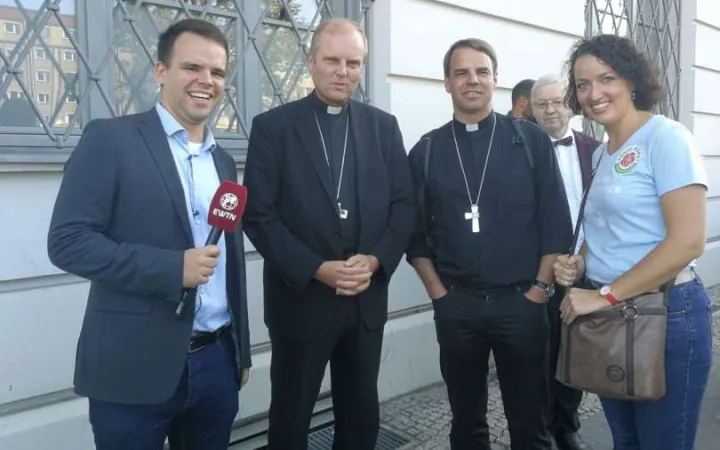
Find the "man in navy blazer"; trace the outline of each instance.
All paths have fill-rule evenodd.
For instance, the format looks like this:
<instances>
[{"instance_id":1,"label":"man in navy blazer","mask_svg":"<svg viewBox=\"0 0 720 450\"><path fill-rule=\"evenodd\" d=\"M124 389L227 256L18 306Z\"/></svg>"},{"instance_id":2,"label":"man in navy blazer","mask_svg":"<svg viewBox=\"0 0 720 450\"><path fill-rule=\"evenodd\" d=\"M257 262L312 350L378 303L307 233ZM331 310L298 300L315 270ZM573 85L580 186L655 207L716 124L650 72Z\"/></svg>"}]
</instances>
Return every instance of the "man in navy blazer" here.
<instances>
[{"instance_id":1,"label":"man in navy blazer","mask_svg":"<svg viewBox=\"0 0 720 450\"><path fill-rule=\"evenodd\" d=\"M599 146L600 142L589 135L573 130L568 125L573 112L567 107L565 101L567 80L560 76L551 74L542 77L535 82L531 91L533 114L538 124L551 136L569 204L573 229L577 220L583 192L589 186L592 169L591 164L593 151ZM548 421L551 435L558 450L585 450L590 448L583 441L578 433L580 426L578 411L584 393L566 386L554 379L561 332L561 323L559 307L565 293L565 289L557 285L554 295L548 303L548 310L550 326L550 386L551 402ZM582 245L582 233L578 242L577 250Z\"/></svg>"},{"instance_id":2,"label":"man in navy blazer","mask_svg":"<svg viewBox=\"0 0 720 450\"><path fill-rule=\"evenodd\" d=\"M195 450L227 450L231 427L238 410L238 390L246 383L251 365L243 240L240 226L234 233L225 233L216 246L203 245L211 228L206 224L209 203L221 181L238 181L234 159L216 144L206 120L223 95L229 43L215 24L191 18L174 24L159 36L156 78L161 90L160 102L150 112L89 122L66 166L49 229L48 251L51 262L61 269L92 281L76 355L75 392L89 398L89 416L98 450L162 450L167 437L172 449ZM175 312L185 291L185 313L178 317Z\"/></svg>"}]
</instances>

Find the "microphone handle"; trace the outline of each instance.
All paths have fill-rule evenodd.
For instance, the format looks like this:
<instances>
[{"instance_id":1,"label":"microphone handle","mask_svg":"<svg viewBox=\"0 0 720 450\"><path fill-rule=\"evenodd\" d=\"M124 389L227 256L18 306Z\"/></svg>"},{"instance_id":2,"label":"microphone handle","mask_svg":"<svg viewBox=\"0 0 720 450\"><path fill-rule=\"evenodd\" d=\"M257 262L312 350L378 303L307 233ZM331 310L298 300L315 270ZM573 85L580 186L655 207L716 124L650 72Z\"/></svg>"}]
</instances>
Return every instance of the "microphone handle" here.
<instances>
[{"instance_id":1,"label":"microphone handle","mask_svg":"<svg viewBox=\"0 0 720 450\"><path fill-rule=\"evenodd\" d=\"M185 299L190 292L195 291L196 291L196 288L190 288L192 289L184 288L182 292L182 296L178 306L176 310L175 314L178 318L182 316L185 304Z\"/></svg>"},{"instance_id":2,"label":"microphone handle","mask_svg":"<svg viewBox=\"0 0 720 450\"><path fill-rule=\"evenodd\" d=\"M205 245L217 245L222 234L223 228L213 227L206 241ZM186 298L189 293L197 290L197 288L190 289L183 289L183 291L181 299L175 313L177 317L181 317L183 313Z\"/></svg>"},{"instance_id":3,"label":"microphone handle","mask_svg":"<svg viewBox=\"0 0 720 450\"><path fill-rule=\"evenodd\" d=\"M214 227L213 227L207 239L205 244L206 246L211 245L217 245L221 236L222 232L222 228Z\"/></svg>"}]
</instances>

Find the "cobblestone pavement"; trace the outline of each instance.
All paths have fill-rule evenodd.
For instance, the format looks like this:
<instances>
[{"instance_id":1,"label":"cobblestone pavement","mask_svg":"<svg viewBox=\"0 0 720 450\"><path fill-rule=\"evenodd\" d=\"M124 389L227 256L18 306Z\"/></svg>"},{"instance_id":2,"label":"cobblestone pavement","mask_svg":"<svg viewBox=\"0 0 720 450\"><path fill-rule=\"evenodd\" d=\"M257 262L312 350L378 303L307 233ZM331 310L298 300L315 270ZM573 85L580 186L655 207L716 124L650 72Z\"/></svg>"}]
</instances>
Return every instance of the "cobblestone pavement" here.
<instances>
[{"instance_id":1,"label":"cobblestone pavement","mask_svg":"<svg viewBox=\"0 0 720 450\"><path fill-rule=\"evenodd\" d=\"M403 450L446 450L450 448L448 438L451 416L444 383L389 401L381 406L381 423L388 428L398 431L413 440L414 444L403 447ZM492 371L489 377L488 421L490 426L491 440L494 449L500 450L509 449L509 438L506 419L504 415L498 382ZM587 419L602 411L600 401L594 394L586 394L580 408L581 421ZM717 349L720 345L720 313L714 316L714 344ZM709 289L715 305L720 308L720 285Z\"/></svg>"}]
</instances>

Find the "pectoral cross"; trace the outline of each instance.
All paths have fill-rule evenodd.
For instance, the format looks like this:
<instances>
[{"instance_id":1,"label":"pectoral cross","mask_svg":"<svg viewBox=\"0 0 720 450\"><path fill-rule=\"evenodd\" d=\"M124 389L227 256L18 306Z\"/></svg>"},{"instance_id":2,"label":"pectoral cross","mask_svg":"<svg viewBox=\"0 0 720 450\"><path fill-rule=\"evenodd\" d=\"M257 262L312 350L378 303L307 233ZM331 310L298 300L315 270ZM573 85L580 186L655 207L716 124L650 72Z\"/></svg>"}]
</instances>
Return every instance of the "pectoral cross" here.
<instances>
[{"instance_id":1,"label":"pectoral cross","mask_svg":"<svg viewBox=\"0 0 720 450\"><path fill-rule=\"evenodd\" d=\"M471 211L465 213L465 220L472 220L472 233L479 233L480 229L479 222L480 215L478 205L472 204L471 207Z\"/></svg>"},{"instance_id":2,"label":"pectoral cross","mask_svg":"<svg viewBox=\"0 0 720 450\"><path fill-rule=\"evenodd\" d=\"M338 202L337 204L339 216L342 219L347 219L348 215L348 210L344 209L342 209L341 202Z\"/></svg>"}]
</instances>

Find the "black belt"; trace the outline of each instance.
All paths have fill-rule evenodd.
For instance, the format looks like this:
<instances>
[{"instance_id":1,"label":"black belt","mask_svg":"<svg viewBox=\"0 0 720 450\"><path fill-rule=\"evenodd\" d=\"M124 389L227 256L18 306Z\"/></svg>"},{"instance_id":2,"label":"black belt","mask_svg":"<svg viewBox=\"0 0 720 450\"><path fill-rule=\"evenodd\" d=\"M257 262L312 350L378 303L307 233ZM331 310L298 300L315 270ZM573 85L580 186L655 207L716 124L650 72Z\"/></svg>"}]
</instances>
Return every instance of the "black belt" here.
<instances>
[{"instance_id":1,"label":"black belt","mask_svg":"<svg viewBox=\"0 0 720 450\"><path fill-rule=\"evenodd\" d=\"M532 281L526 281L513 283L506 285L494 285L480 284L469 282L462 280L458 282L454 282L453 280L444 279L440 279L447 288L458 288L470 291L476 294L486 296L495 296L508 294L514 292L525 291L529 290L532 285Z\"/></svg>"},{"instance_id":2,"label":"black belt","mask_svg":"<svg viewBox=\"0 0 720 450\"><path fill-rule=\"evenodd\" d=\"M492 287L490 288L486 287L480 288L480 287L457 285L453 286L453 288L459 288L466 291L471 295L483 298L488 301L515 293L524 293L528 291L532 285L531 281L526 283L518 283L510 285Z\"/></svg>"},{"instance_id":3,"label":"black belt","mask_svg":"<svg viewBox=\"0 0 720 450\"><path fill-rule=\"evenodd\" d=\"M220 339L225 333L230 331L232 325L226 325L212 332L199 332L192 335L190 339L189 348L188 353L192 354L198 351L204 347L213 343Z\"/></svg>"}]
</instances>

